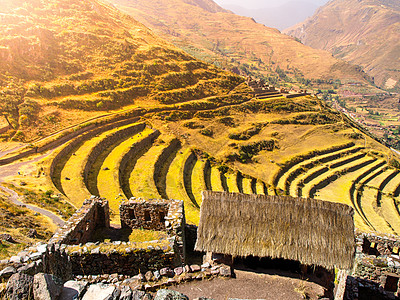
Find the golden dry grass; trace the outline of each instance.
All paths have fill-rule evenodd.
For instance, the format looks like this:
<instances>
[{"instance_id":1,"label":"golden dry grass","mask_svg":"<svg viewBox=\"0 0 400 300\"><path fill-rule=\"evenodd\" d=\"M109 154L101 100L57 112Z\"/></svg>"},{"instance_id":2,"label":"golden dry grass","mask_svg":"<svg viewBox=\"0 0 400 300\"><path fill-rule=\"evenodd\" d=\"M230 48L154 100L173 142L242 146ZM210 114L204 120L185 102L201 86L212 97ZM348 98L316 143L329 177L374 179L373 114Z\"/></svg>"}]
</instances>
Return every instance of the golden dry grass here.
<instances>
[{"instance_id":1,"label":"golden dry grass","mask_svg":"<svg viewBox=\"0 0 400 300\"><path fill-rule=\"evenodd\" d=\"M166 191L169 199L184 200L186 220L188 224L198 224L199 222L200 210L193 203L186 194L184 186L183 177L183 170L184 164L187 159L190 155L192 151L189 147L183 147L177 154L171 164L167 174L166 183L167 190Z\"/></svg>"},{"instance_id":2,"label":"golden dry grass","mask_svg":"<svg viewBox=\"0 0 400 300\"><path fill-rule=\"evenodd\" d=\"M202 200L201 192L206 189L204 176L204 172L205 164L206 164L205 160L198 159L195 164L193 170L191 180L192 192L198 205L201 206Z\"/></svg>"},{"instance_id":3,"label":"golden dry grass","mask_svg":"<svg viewBox=\"0 0 400 300\"><path fill-rule=\"evenodd\" d=\"M227 182L229 192L232 192L239 193L239 190L237 184L237 173L232 171L228 171L225 175Z\"/></svg>"},{"instance_id":4,"label":"golden dry grass","mask_svg":"<svg viewBox=\"0 0 400 300\"><path fill-rule=\"evenodd\" d=\"M247 178L243 178L242 184L243 188L243 193L248 194L253 194L252 187L252 179Z\"/></svg>"},{"instance_id":5,"label":"golden dry grass","mask_svg":"<svg viewBox=\"0 0 400 300\"><path fill-rule=\"evenodd\" d=\"M154 180L154 165L158 157L162 152L168 145L172 138L171 136L161 135L147 152L145 153L138 159L132 172L130 175L129 182L131 192L134 197L140 197L146 199L154 199L161 198L157 190ZM164 141L161 144L160 141Z\"/></svg>"},{"instance_id":6,"label":"golden dry grass","mask_svg":"<svg viewBox=\"0 0 400 300\"><path fill-rule=\"evenodd\" d=\"M211 182L212 190L214 191L218 191L223 192L224 190L224 188L223 188L220 176L220 172L216 167L212 167L211 170Z\"/></svg>"},{"instance_id":7,"label":"golden dry grass","mask_svg":"<svg viewBox=\"0 0 400 300\"><path fill-rule=\"evenodd\" d=\"M125 154L130 150L131 146L151 133L152 129L146 128L145 130L123 141L118 145L115 146L108 156L104 160L97 177L97 186L100 196L105 198L109 201L110 209L113 213L112 223L119 223L119 206L122 201L126 200L124 196L119 180L119 169L120 163Z\"/></svg>"}]
</instances>

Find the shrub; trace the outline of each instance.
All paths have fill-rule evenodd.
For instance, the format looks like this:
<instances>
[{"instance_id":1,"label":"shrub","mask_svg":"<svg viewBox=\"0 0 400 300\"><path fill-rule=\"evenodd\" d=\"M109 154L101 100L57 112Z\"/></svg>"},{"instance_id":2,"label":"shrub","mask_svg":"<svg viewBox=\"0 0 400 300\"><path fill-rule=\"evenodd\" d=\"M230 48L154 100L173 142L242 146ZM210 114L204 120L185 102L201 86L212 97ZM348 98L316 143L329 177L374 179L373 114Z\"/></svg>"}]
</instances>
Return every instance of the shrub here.
<instances>
[{"instance_id":1,"label":"shrub","mask_svg":"<svg viewBox=\"0 0 400 300\"><path fill-rule=\"evenodd\" d=\"M206 136L211 137L213 136L213 131L210 129L204 129L200 130L200 132L201 134Z\"/></svg>"},{"instance_id":2,"label":"shrub","mask_svg":"<svg viewBox=\"0 0 400 300\"><path fill-rule=\"evenodd\" d=\"M188 128L191 129L200 129L205 127L205 126L201 124L197 124L197 123L193 121L191 121L184 123L183 126Z\"/></svg>"}]
</instances>

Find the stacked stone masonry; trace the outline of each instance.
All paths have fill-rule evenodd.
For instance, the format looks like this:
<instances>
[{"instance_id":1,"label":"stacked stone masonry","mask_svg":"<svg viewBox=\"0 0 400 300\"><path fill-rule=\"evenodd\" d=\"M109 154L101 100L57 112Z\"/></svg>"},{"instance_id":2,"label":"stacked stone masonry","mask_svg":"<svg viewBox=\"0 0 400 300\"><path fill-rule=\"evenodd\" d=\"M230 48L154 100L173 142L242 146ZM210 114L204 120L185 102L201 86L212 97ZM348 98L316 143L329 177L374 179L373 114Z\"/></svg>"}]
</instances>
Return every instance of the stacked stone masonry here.
<instances>
[{"instance_id":1,"label":"stacked stone masonry","mask_svg":"<svg viewBox=\"0 0 400 300\"><path fill-rule=\"evenodd\" d=\"M67 221L65 225L58 229L52 238L50 239L49 244L68 244L66 245L85 243L90 240L95 230L101 228L108 228L110 224L109 206L107 201L100 198L92 197L91 199L85 200L81 208Z\"/></svg>"},{"instance_id":2,"label":"stacked stone masonry","mask_svg":"<svg viewBox=\"0 0 400 300\"><path fill-rule=\"evenodd\" d=\"M378 299L393 299L400 295L400 259L399 255L400 241L396 236L381 236L376 234L358 233L356 239L357 248L354 268L352 273L347 279L347 285L344 299L361 299L366 295L373 297L381 297Z\"/></svg>"},{"instance_id":3,"label":"stacked stone masonry","mask_svg":"<svg viewBox=\"0 0 400 300\"><path fill-rule=\"evenodd\" d=\"M185 262L185 223L183 202L175 200L154 200L132 199L121 206L121 212L126 213L133 207L137 210L136 214L143 217L146 223L146 216L139 214L150 210L151 226L146 227L150 229L166 231L166 237L159 240L138 243L117 241L111 243L89 242L96 230L110 227L109 205L106 200L94 196L84 202L81 208L53 235L48 244L40 244L26 249L8 261L9 268L1 271L0 276L5 278L15 273L22 273L33 275L40 272L52 274L64 280L68 280L78 275L121 274L132 276L139 273L183 266ZM136 223L129 228L143 228L145 223ZM126 215L121 221L131 223Z\"/></svg>"}]
</instances>

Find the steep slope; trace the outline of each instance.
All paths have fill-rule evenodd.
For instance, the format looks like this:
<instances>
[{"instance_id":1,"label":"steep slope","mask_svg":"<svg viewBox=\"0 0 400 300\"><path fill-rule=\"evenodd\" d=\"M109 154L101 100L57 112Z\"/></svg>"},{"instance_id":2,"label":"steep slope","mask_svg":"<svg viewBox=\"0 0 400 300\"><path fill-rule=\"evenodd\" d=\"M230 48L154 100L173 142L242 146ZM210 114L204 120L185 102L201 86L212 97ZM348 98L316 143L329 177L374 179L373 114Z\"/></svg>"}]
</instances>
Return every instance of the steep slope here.
<instances>
[{"instance_id":1,"label":"steep slope","mask_svg":"<svg viewBox=\"0 0 400 300\"><path fill-rule=\"evenodd\" d=\"M0 5L0 113L6 117L13 129L8 134L22 140L28 140L99 115L104 112L138 104L142 107L167 102L170 97L174 97L175 102L187 101L226 93L236 86L242 79L199 61L155 35L145 26L114 8L96 0L85 1L71 0L6 1L6 5Z\"/></svg>"},{"instance_id":2,"label":"steep slope","mask_svg":"<svg viewBox=\"0 0 400 300\"><path fill-rule=\"evenodd\" d=\"M314 48L327 50L333 53L335 57L341 58L354 64L360 65L368 74L374 77L377 84L388 89L400 89L400 67L400 3L396 0L369 0L365 1L351 0L333 0L318 10L315 15L304 22L289 29L285 32L299 39L305 44Z\"/></svg>"},{"instance_id":3,"label":"steep slope","mask_svg":"<svg viewBox=\"0 0 400 300\"><path fill-rule=\"evenodd\" d=\"M278 67L294 78L304 76L308 78L331 79L331 78L364 80L363 75L352 66L332 57L332 55L324 51L315 50L303 45L292 38L282 34L278 30L256 23L253 19L242 17L220 9L216 10L203 9L216 4L210 0L201 0L189 2L182 0L160 0L151 2L142 0L135 1L125 0L111 0L117 7L131 15L155 31L165 36L175 44L196 56L208 61L213 62L225 67L235 66L234 70L246 74L254 73L267 75L274 74Z\"/></svg>"}]
</instances>

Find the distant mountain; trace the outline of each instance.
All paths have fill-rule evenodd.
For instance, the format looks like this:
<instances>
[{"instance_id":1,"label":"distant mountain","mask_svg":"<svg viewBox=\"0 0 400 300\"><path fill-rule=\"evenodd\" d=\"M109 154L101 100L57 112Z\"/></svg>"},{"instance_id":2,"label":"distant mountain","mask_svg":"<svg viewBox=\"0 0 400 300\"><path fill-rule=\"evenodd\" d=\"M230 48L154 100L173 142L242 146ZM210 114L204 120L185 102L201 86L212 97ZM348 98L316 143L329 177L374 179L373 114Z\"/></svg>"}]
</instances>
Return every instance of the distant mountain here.
<instances>
[{"instance_id":1,"label":"distant mountain","mask_svg":"<svg viewBox=\"0 0 400 300\"><path fill-rule=\"evenodd\" d=\"M329 79L346 79L357 80L365 82L364 75L353 66L334 58L330 53L305 46L289 36L282 34L276 29L270 28L256 22L251 18L239 16L216 6L212 0L159 0L155 1L139 0L110 0L118 8L132 16L159 34L191 54L206 61L238 71L246 71L245 74L257 74L267 75L273 73L279 68L294 77L304 76L308 78Z\"/></svg>"},{"instance_id":2,"label":"distant mountain","mask_svg":"<svg viewBox=\"0 0 400 300\"><path fill-rule=\"evenodd\" d=\"M258 22L267 26L283 30L296 24L303 21L314 13L319 6L313 3L305 1L292 1L275 6L269 6L261 8L250 8L249 6L245 7L237 5L224 5L224 8L228 9L239 15L255 18L254 19Z\"/></svg>"},{"instance_id":3,"label":"distant mountain","mask_svg":"<svg viewBox=\"0 0 400 300\"><path fill-rule=\"evenodd\" d=\"M367 73L375 78L376 84L390 90L400 90L400 2L396 0L332 0L320 9L310 18L303 23L297 25L284 32L299 39L305 44L314 48L328 50L336 57L361 66Z\"/></svg>"}]
</instances>

